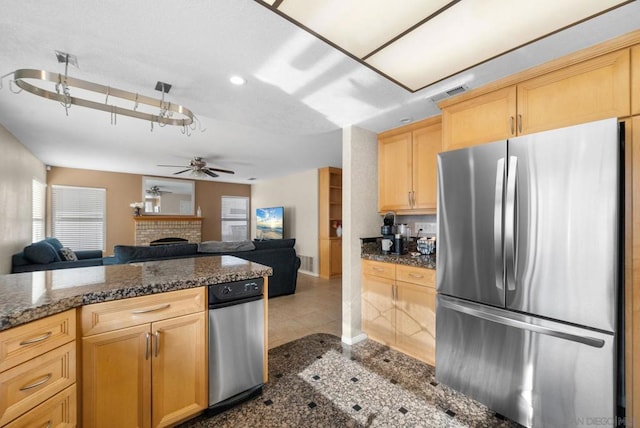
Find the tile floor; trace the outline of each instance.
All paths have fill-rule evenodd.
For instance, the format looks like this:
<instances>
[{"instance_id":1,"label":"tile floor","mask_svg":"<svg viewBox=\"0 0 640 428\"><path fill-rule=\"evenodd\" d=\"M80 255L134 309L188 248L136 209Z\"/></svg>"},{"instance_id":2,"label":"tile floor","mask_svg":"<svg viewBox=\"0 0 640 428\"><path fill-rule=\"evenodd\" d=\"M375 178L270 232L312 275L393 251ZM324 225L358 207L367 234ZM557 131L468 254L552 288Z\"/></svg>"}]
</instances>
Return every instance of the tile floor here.
<instances>
[{"instance_id":1,"label":"tile floor","mask_svg":"<svg viewBox=\"0 0 640 428\"><path fill-rule=\"evenodd\" d=\"M280 296L269 299L268 342L269 349L271 349L299 338L315 333L329 333L341 338L342 328L341 324L342 306L342 283L340 278L329 280L299 273L298 276L296 292L292 295Z\"/></svg>"}]
</instances>

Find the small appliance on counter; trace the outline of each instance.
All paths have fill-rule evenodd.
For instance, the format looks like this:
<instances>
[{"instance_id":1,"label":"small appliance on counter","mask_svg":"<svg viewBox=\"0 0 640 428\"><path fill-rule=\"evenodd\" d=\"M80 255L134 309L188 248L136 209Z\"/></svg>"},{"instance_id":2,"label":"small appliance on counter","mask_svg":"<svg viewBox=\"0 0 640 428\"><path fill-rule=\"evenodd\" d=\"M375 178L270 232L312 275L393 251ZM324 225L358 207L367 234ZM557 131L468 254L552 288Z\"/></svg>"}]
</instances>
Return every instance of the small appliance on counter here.
<instances>
[{"instance_id":1,"label":"small appliance on counter","mask_svg":"<svg viewBox=\"0 0 640 428\"><path fill-rule=\"evenodd\" d=\"M394 250L395 230L395 213L389 212L385 214L383 221L383 225L381 228L381 233L382 237L381 241L381 250L382 254L391 254Z\"/></svg>"},{"instance_id":2,"label":"small appliance on counter","mask_svg":"<svg viewBox=\"0 0 640 428\"><path fill-rule=\"evenodd\" d=\"M396 224L396 232L394 236L394 245L393 254L401 255L408 253L408 245L410 237L410 229L408 225L403 223L404 224Z\"/></svg>"}]
</instances>

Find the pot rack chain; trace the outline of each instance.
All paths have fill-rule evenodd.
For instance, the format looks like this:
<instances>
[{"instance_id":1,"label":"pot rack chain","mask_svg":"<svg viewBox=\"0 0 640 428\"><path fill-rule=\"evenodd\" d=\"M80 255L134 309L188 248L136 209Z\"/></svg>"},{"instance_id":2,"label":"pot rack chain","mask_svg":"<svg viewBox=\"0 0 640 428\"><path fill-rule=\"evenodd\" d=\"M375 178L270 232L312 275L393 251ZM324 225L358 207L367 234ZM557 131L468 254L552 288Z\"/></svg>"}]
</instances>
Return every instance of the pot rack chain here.
<instances>
[{"instance_id":1,"label":"pot rack chain","mask_svg":"<svg viewBox=\"0 0 640 428\"><path fill-rule=\"evenodd\" d=\"M58 101L64 107L67 117L70 106L76 105L110 113L111 125L117 125L117 114L149 121L152 133L155 123L162 127L167 125L180 126L181 133L190 136L192 131L198 129L202 132L206 131L198 117L189 109L181 105L168 102L164 100L164 89L160 100L135 93L67 76L68 62L65 62L65 75L40 70L28 69L19 69L0 76L0 90L3 89L3 82L6 77L13 75L13 79L9 80L9 88L12 93L18 94L24 90L47 99ZM102 103L72 96L70 88L74 87L96 93L105 95L105 102ZM32 79L51 82L55 84L55 92L44 89L27 82L26 79ZM110 97L134 102L133 109L127 108L108 103ZM144 112L137 110L140 104L158 108L158 115ZM173 118L175 113L179 114L183 118ZM20 89L16 90L13 87L14 83Z\"/></svg>"}]
</instances>

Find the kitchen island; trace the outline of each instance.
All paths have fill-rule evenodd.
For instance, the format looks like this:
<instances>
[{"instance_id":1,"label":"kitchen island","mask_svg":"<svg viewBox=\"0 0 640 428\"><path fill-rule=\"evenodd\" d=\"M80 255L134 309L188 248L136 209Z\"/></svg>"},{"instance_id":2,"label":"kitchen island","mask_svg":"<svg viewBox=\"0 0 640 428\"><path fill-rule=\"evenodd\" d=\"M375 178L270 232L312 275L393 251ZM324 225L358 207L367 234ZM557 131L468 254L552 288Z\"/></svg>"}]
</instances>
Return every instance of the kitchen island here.
<instances>
[{"instance_id":1,"label":"kitchen island","mask_svg":"<svg viewBox=\"0 0 640 428\"><path fill-rule=\"evenodd\" d=\"M70 309L90 304L179 290L272 275L272 268L231 256L213 256L207 257L187 258L127 264L45 271L5 275L0 275L0 331L23 324Z\"/></svg>"},{"instance_id":2,"label":"kitchen island","mask_svg":"<svg viewBox=\"0 0 640 428\"><path fill-rule=\"evenodd\" d=\"M0 427L76 425L81 420L85 426L171 426L196 415L207 407L207 285L271 276L272 268L231 256L211 256L16 274L0 276L0 390L8 392L0 395ZM264 289L265 334L267 330L267 285ZM265 342L264 374L267 367Z\"/></svg>"}]
</instances>

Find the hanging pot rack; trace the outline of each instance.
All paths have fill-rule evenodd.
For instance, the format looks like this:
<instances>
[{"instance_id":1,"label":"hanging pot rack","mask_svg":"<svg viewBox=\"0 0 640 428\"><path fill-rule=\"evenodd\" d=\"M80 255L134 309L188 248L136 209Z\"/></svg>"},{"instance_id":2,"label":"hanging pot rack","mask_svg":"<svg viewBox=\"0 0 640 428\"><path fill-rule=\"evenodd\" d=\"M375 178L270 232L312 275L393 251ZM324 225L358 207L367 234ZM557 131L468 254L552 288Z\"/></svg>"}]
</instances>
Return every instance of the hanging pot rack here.
<instances>
[{"instance_id":1,"label":"hanging pot rack","mask_svg":"<svg viewBox=\"0 0 640 428\"><path fill-rule=\"evenodd\" d=\"M67 115L71 104L111 113L111 124L115 125L119 115L150 121L152 130L155 122L160 126L170 125L183 127L183 133L189 134L188 129L195 129L194 121L198 120L191 110L179 104L169 102L164 100L164 96L172 86L163 82L157 82L156 89L162 92L162 98L158 99L116 88L68 76L68 67L69 63L76 65L78 61L72 55L56 51L58 60L65 63L65 73L63 74L33 69L18 69L1 77L3 78L13 74L13 80L9 83L15 83L21 90L11 92L19 93L23 90L47 99L58 101L64 106ZM71 95L71 88L84 90L105 96L105 101L101 102L77 97ZM41 82L50 82L55 84L55 92L32 84L27 80L35 80ZM133 107L129 108L109 103L109 98L133 102ZM137 110L140 105L158 108L157 114Z\"/></svg>"}]
</instances>

